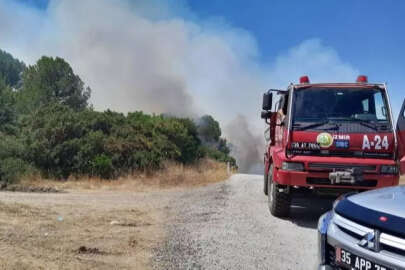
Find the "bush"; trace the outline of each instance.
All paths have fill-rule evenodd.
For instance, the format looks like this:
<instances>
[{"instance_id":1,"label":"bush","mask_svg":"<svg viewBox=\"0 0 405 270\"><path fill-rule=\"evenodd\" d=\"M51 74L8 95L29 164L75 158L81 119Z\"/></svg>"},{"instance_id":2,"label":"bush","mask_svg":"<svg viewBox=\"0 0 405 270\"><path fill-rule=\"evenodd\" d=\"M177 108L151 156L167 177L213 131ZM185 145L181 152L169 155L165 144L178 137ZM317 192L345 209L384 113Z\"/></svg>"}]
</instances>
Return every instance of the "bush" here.
<instances>
[{"instance_id":1,"label":"bush","mask_svg":"<svg viewBox=\"0 0 405 270\"><path fill-rule=\"evenodd\" d=\"M95 157L93 161L91 163L92 171L92 175L98 176L102 178L107 179L113 178L114 174L114 166L113 166L111 158L103 154Z\"/></svg>"},{"instance_id":2,"label":"bush","mask_svg":"<svg viewBox=\"0 0 405 270\"><path fill-rule=\"evenodd\" d=\"M39 169L44 177L67 178L71 175L96 175L103 178L110 178L140 170L153 170L161 168L163 163L167 160L177 161L186 164L193 163L205 155L200 151L201 142L198 136L196 124L190 119L149 115L139 112L131 113L126 116L122 114L109 111L103 112L97 112L90 109L77 111L61 104L52 104L40 108L31 115L24 117L21 122L21 134L24 134L23 141L25 145L27 159Z\"/></svg>"},{"instance_id":3,"label":"bush","mask_svg":"<svg viewBox=\"0 0 405 270\"><path fill-rule=\"evenodd\" d=\"M236 159L216 149L206 146L202 146L200 150L203 156L206 157L216 160L220 162L228 163L229 162L231 167L236 168L237 168Z\"/></svg>"},{"instance_id":4,"label":"bush","mask_svg":"<svg viewBox=\"0 0 405 270\"><path fill-rule=\"evenodd\" d=\"M208 115L203 115L198 121L198 132L200 136L205 143L217 143L221 135L221 131L219 123L212 116Z\"/></svg>"},{"instance_id":5,"label":"bush","mask_svg":"<svg viewBox=\"0 0 405 270\"><path fill-rule=\"evenodd\" d=\"M0 51L0 137L0 181L14 182L30 168L34 168L40 172L43 177L61 178L66 179L70 176L93 175L108 179L140 170L155 170L163 167L164 161L173 161L188 164L194 163L204 157L208 157L224 162L235 164L235 160L229 156L229 149L225 140L221 138L221 130L218 122L211 116L207 115L198 120L198 127L192 119L154 115L148 115L141 112L133 112L126 115L108 110L104 112L94 111L88 103L91 91L75 73L69 64L62 58L41 57L35 65L27 67L5 52Z\"/></svg>"},{"instance_id":6,"label":"bush","mask_svg":"<svg viewBox=\"0 0 405 270\"><path fill-rule=\"evenodd\" d=\"M29 166L24 160L17 158L10 157L10 158L3 159L0 164L0 180L8 184L14 183L16 182L26 173Z\"/></svg>"},{"instance_id":7,"label":"bush","mask_svg":"<svg viewBox=\"0 0 405 270\"><path fill-rule=\"evenodd\" d=\"M11 183L18 181L20 177L26 173L28 168L30 167L28 162L25 161L25 150L24 145L19 138L11 135L1 134L0 132L0 136L2 136L2 140L0 140L0 182Z\"/></svg>"}]
</instances>

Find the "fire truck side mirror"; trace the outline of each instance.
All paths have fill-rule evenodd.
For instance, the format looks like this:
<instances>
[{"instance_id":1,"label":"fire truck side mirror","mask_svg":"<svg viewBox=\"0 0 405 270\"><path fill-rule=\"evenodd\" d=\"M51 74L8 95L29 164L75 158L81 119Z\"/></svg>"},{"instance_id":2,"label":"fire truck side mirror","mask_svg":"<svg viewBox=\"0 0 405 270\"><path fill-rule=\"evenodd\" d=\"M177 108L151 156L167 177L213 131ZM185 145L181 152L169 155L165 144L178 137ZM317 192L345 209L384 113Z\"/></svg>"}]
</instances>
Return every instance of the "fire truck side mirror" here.
<instances>
[{"instance_id":1,"label":"fire truck side mirror","mask_svg":"<svg viewBox=\"0 0 405 270\"><path fill-rule=\"evenodd\" d=\"M263 119L267 119L271 118L272 114L272 112L270 111L262 111L261 114L261 118Z\"/></svg>"},{"instance_id":2,"label":"fire truck side mirror","mask_svg":"<svg viewBox=\"0 0 405 270\"><path fill-rule=\"evenodd\" d=\"M265 111L271 111L272 107L272 93L264 93L263 98L262 109Z\"/></svg>"}]
</instances>

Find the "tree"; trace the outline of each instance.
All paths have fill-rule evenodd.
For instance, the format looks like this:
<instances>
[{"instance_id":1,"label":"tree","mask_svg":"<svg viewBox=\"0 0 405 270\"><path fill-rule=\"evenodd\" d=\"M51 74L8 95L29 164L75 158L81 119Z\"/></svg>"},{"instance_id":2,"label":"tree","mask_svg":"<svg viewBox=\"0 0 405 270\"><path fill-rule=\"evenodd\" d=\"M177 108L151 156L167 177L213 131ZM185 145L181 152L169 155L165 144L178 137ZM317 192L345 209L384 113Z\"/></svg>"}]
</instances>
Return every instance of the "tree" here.
<instances>
[{"instance_id":1,"label":"tree","mask_svg":"<svg viewBox=\"0 0 405 270\"><path fill-rule=\"evenodd\" d=\"M20 80L21 80L21 74L25 69L26 67L24 63L16 59L10 54L4 51L0 50L0 77L4 78L4 83L9 86L14 88L18 88Z\"/></svg>"},{"instance_id":2,"label":"tree","mask_svg":"<svg viewBox=\"0 0 405 270\"><path fill-rule=\"evenodd\" d=\"M230 153L230 149L228 145L227 140L223 138L220 138L218 144L217 148L218 150L226 155L229 155Z\"/></svg>"},{"instance_id":3,"label":"tree","mask_svg":"<svg viewBox=\"0 0 405 270\"><path fill-rule=\"evenodd\" d=\"M205 115L200 118L198 125L198 133L200 137L203 141L205 143L217 143L221 135L221 131L219 123L212 116L208 115Z\"/></svg>"},{"instance_id":4,"label":"tree","mask_svg":"<svg viewBox=\"0 0 405 270\"><path fill-rule=\"evenodd\" d=\"M76 75L70 65L63 59L59 57L55 58L43 56L36 64L27 68L22 75L23 81L22 89L19 92L19 102L18 107L21 112L30 112L39 107L53 103L58 103L62 105L65 105L77 111L87 107L91 91L89 87L85 87L83 82L78 75Z\"/></svg>"},{"instance_id":5,"label":"tree","mask_svg":"<svg viewBox=\"0 0 405 270\"><path fill-rule=\"evenodd\" d=\"M14 133L15 129L16 121L17 116L15 106L15 97L14 93L10 87L6 85L5 80L0 76L0 131L7 134Z\"/></svg>"}]
</instances>

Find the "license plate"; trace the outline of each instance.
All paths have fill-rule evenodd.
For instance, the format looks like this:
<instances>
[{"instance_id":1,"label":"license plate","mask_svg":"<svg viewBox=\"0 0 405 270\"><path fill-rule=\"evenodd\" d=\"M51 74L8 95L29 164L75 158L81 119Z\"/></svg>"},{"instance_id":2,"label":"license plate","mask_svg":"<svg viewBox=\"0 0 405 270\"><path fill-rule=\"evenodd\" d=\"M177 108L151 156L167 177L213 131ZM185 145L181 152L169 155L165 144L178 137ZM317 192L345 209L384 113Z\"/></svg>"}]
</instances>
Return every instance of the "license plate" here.
<instances>
[{"instance_id":1,"label":"license plate","mask_svg":"<svg viewBox=\"0 0 405 270\"><path fill-rule=\"evenodd\" d=\"M393 270L393 269L373 262L369 260L354 254L348 251L338 247L336 249L336 262L340 265L352 270Z\"/></svg>"}]
</instances>

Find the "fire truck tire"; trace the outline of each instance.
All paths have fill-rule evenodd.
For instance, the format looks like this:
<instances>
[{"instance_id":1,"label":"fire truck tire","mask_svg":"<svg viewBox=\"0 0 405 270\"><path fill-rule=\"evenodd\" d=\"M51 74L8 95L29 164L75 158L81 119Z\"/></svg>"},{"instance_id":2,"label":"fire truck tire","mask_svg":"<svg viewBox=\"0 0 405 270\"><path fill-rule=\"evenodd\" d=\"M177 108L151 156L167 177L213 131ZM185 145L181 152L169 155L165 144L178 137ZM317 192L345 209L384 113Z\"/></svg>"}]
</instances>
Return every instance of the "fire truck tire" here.
<instances>
[{"instance_id":1,"label":"fire truck tire","mask_svg":"<svg viewBox=\"0 0 405 270\"><path fill-rule=\"evenodd\" d=\"M265 173L264 176L264 194L267 195L268 195L268 173Z\"/></svg>"},{"instance_id":2,"label":"fire truck tire","mask_svg":"<svg viewBox=\"0 0 405 270\"><path fill-rule=\"evenodd\" d=\"M290 212L291 199L291 195L287 193L279 191L277 183L273 181L273 169L274 171L273 165L271 165L268 174L268 204L270 212L273 216L280 217L288 217Z\"/></svg>"}]
</instances>

